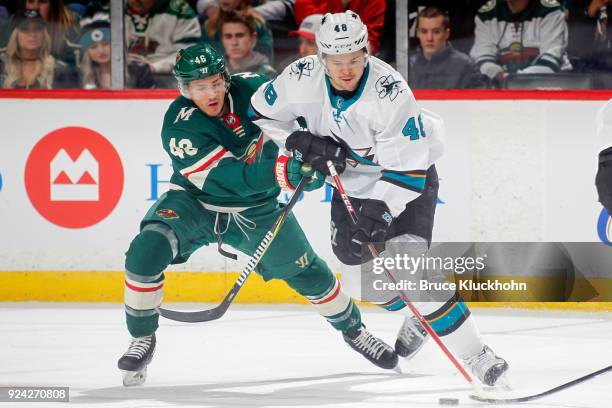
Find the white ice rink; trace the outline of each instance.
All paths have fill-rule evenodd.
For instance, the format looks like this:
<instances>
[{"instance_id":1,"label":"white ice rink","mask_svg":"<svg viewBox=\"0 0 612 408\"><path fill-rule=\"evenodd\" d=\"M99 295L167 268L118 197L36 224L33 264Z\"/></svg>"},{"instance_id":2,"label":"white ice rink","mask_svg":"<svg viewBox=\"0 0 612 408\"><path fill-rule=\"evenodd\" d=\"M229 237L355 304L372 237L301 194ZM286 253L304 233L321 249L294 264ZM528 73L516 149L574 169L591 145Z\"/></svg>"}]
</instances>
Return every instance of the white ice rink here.
<instances>
[{"instance_id":1,"label":"white ice rink","mask_svg":"<svg viewBox=\"0 0 612 408\"><path fill-rule=\"evenodd\" d=\"M378 369L346 346L341 337L310 308L303 306L250 307L235 305L220 321L198 324L182 324L161 319L156 355L149 368L148 380L143 387L123 388L116 364L117 358L127 349L128 339L121 305L0 303L0 386L70 386L70 403L0 403L0 407L49 407L66 405L72 407L290 407L413 408L438 407L438 398L460 398L460 407L481 407L487 405L468 400L469 388L431 340L413 361L401 363L404 373L400 375ZM511 364L511 380L519 396L541 391L612 364L612 318L611 314L476 309L474 315L487 343ZM612 374L607 374L558 394L518 406L545 408L612 407ZM401 317L365 307L364 321L372 332L393 344Z\"/></svg>"}]
</instances>

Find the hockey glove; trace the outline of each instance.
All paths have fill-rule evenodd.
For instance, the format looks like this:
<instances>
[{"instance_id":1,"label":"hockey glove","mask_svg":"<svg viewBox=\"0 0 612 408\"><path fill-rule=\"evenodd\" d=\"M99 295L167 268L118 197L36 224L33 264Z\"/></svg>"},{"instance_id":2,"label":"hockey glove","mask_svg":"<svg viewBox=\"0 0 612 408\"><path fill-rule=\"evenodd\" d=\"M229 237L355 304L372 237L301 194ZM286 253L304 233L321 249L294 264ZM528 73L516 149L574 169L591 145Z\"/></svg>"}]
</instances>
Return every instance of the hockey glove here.
<instances>
[{"instance_id":1,"label":"hockey glove","mask_svg":"<svg viewBox=\"0 0 612 408\"><path fill-rule=\"evenodd\" d=\"M326 177L320 172L309 166L305 166L305 164L295 159L282 155L277 160L275 166L275 175L277 182L282 189L287 190L295 190L302 177L311 177L310 181L304 190L309 191L315 190L323 186Z\"/></svg>"},{"instance_id":2,"label":"hockey glove","mask_svg":"<svg viewBox=\"0 0 612 408\"><path fill-rule=\"evenodd\" d=\"M612 147L603 151L599 155L599 167L596 176L595 183L598 191L599 201L612 216Z\"/></svg>"},{"instance_id":3,"label":"hockey glove","mask_svg":"<svg viewBox=\"0 0 612 408\"><path fill-rule=\"evenodd\" d=\"M343 172L346 166L346 150L341 146L335 142L329 139L316 136L307 131L294 131L287 139L285 143L285 148L293 153L295 159L312 164L315 169L329 176L329 172L326 163L330 159L334 164L339 174Z\"/></svg>"},{"instance_id":4,"label":"hockey glove","mask_svg":"<svg viewBox=\"0 0 612 408\"><path fill-rule=\"evenodd\" d=\"M384 251L387 231L390 226L393 219L386 203L380 200L368 199L363 201L358 217L358 221L352 228L352 235L350 245L351 252L358 257L362 258L362 245L372 242L379 253Z\"/></svg>"}]
</instances>

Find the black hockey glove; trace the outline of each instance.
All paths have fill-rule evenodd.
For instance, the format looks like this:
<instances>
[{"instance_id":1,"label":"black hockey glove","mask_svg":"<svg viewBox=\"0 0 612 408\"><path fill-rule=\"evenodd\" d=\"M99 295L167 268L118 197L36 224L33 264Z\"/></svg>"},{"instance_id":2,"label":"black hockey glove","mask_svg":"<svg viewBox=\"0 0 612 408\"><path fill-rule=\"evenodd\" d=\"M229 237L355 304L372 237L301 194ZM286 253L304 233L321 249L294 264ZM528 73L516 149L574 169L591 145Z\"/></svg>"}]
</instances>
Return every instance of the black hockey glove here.
<instances>
[{"instance_id":1,"label":"black hockey glove","mask_svg":"<svg viewBox=\"0 0 612 408\"><path fill-rule=\"evenodd\" d=\"M292 152L295 158L306 163L311 163L315 169L327 175L330 175L326 162L330 159L334 164L339 174L343 172L346 166L346 150L337 143L329 139L316 136L307 131L294 131L287 139L285 143L286 149Z\"/></svg>"},{"instance_id":2,"label":"black hockey glove","mask_svg":"<svg viewBox=\"0 0 612 408\"><path fill-rule=\"evenodd\" d=\"M351 252L358 257L362 257L362 244L373 243L375 248L379 253L384 251L387 231L390 226L393 219L389 209L385 202L373 199L366 199L363 203L359 212L357 224L352 227L352 235L350 245ZM366 248L366 254L368 253Z\"/></svg>"},{"instance_id":3,"label":"black hockey glove","mask_svg":"<svg viewBox=\"0 0 612 408\"><path fill-rule=\"evenodd\" d=\"M605 207L608 213L612 215L612 148L608 148L599 154L599 167L596 176L595 182L597 189L600 203Z\"/></svg>"}]
</instances>

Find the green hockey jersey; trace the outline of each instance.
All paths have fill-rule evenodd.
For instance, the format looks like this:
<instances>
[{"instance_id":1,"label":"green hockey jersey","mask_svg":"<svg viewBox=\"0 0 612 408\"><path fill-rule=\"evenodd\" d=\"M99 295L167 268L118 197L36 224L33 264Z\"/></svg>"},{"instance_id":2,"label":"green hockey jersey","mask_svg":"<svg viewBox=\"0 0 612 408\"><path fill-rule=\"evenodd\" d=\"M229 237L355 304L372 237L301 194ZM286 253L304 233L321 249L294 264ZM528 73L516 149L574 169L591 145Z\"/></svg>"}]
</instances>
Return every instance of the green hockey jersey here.
<instances>
[{"instance_id":1,"label":"green hockey jersey","mask_svg":"<svg viewBox=\"0 0 612 408\"><path fill-rule=\"evenodd\" d=\"M183 189L192 194L209 208L218 211L238 211L263 204L276 198L280 191L274 175L274 166L278 153L278 147L271 141L265 141L261 130L249 120L247 113L252 93L267 79L256 74L244 73L232 75L230 89L227 97L230 109L222 118L210 117L198 108L193 101L181 96L174 100L165 114L162 132L163 147L172 160L173 172L170 182L170 189Z\"/></svg>"}]
</instances>

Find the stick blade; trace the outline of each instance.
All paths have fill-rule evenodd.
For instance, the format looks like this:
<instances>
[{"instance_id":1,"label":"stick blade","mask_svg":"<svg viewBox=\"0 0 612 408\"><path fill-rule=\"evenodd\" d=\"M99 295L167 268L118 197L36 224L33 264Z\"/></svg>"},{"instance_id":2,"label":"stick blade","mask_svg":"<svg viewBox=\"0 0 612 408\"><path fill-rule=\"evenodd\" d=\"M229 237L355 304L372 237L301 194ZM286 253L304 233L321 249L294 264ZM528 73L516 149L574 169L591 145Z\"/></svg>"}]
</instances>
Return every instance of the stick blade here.
<instances>
[{"instance_id":1,"label":"stick blade","mask_svg":"<svg viewBox=\"0 0 612 408\"><path fill-rule=\"evenodd\" d=\"M221 317L225 312L224 304L220 306L212 309L192 312L177 311L159 307L157 309L160 315L165 318L176 321L190 323L197 323L215 320Z\"/></svg>"}]
</instances>

